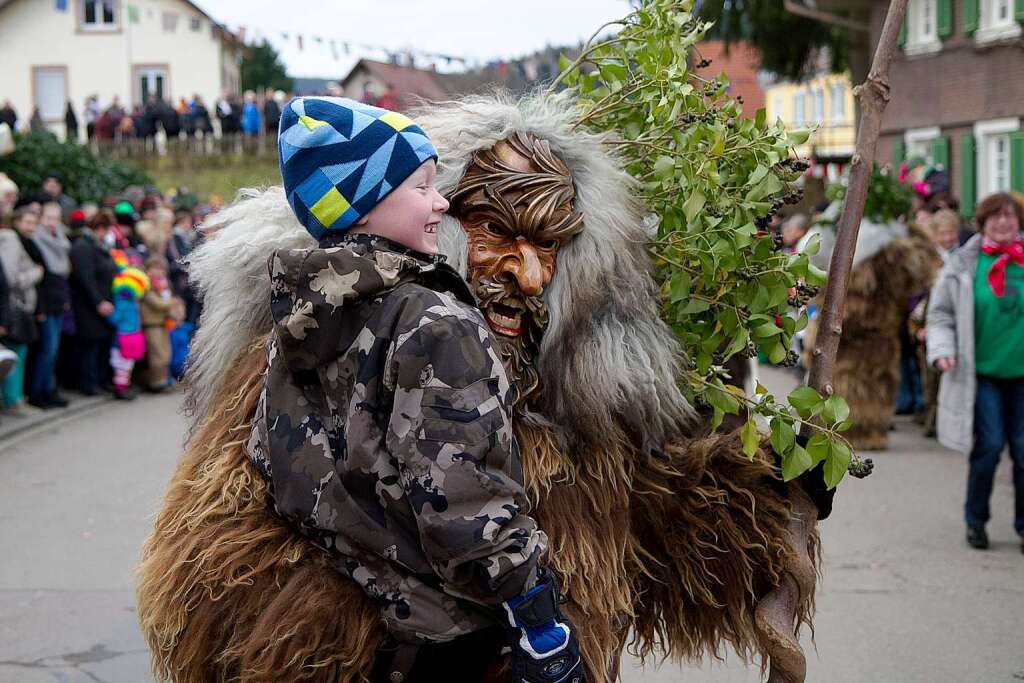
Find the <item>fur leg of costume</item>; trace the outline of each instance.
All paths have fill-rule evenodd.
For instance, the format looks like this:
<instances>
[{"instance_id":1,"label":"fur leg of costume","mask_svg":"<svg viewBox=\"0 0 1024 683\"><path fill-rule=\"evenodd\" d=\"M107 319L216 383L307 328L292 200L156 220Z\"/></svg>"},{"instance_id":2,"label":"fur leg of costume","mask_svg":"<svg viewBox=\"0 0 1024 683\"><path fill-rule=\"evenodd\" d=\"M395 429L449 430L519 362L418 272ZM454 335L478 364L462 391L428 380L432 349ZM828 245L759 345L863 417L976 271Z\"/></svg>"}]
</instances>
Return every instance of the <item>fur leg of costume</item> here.
<instances>
[{"instance_id":1,"label":"fur leg of costume","mask_svg":"<svg viewBox=\"0 0 1024 683\"><path fill-rule=\"evenodd\" d=\"M892 420L899 381L900 331L908 316L907 303L910 297L928 289L941 262L929 237L912 228L907 236L892 240L871 256L857 264L851 273L843 323L842 336L836 359L834 378L835 392L847 400L854 425L845 435L855 448L861 450L882 450L888 447L888 432ZM816 327L808 329L807 348L813 348Z\"/></svg>"}]
</instances>

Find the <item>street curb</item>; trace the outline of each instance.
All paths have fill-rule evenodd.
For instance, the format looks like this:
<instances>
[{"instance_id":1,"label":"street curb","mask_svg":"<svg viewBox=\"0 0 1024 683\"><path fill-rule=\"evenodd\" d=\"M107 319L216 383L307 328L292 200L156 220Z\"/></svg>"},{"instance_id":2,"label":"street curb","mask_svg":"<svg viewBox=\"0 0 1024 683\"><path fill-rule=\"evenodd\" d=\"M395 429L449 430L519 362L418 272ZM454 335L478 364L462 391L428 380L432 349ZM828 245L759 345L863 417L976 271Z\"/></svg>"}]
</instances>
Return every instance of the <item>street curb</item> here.
<instances>
[{"instance_id":1,"label":"street curb","mask_svg":"<svg viewBox=\"0 0 1024 683\"><path fill-rule=\"evenodd\" d=\"M2 417L0 423L0 451L4 450L16 438L38 429L55 426L63 423L93 409L113 400L110 396L100 396L91 397L75 397L66 409L43 411L28 417Z\"/></svg>"}]
</instances>

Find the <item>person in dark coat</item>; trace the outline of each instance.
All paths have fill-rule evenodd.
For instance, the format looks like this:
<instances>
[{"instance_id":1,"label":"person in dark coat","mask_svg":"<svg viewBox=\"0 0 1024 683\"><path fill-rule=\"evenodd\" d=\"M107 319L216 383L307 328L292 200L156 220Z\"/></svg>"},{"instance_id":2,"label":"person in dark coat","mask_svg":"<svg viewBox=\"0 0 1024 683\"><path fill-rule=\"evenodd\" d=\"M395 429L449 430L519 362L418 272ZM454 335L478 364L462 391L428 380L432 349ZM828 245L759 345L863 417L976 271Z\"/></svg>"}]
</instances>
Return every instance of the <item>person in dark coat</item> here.
<instances>
[{"instance_id":1,"label":"person in dark coat","mask_svg":"<svg viewBox=\"0 0 1024 683\"><path fill-rule=\"evenodd\" d=\"M65 116L66 136L66 141L77 142L79 135L79 125L78 120L71 103L69 101L67 104Z\"/></svg>"},{"instance_id":2,"label":"person in dark coat","mask_svg":"<svg viewBox=\"0 0 1024 683\"><path fill-rule=\"evenodd\" d=\"M265 131L269 135L276 135L278 131L278 127L281 116L281 109L274 97L274 90L268 87L265 92L265 100L263 106L263 118Z\"/></svg>"},{"instance_id":3,"label":"person in dark coat","mask_svg":"<svg viewBox=\"0 0 1024 683\"><path fill-rule=\"evenodd\" d=\"M77 341L79 352L79 390L86 395L95 395L99 393L100 383L106 368L107 354L113 329L107 318L113 310L111 299L111 290L117 267L104 244L104 238L114 222L108 213L98 213L89 223L87 228L72 246L70 258L72 266L71 279L72 309L75 317Z\"/></svg>"},{"instance_id":4,"label":"person in dark coat","mask_svg":"<svg viewBox=\"0 0 1024 683\"><path fill-rule=\"evenodd\" d=\"M194 122L194 128L197 133L202 132L204 136L212 134L213 130L209 112L202 99L197 95L194 99L194 105L192 114Z\"/></svg>"},{"instance_id":5,"label":"person in dark coat","mask_svg":"<svg viewBox=\"0 0 1024 683\"><path fill-rule=\"evenodd\" d=\"M9 100L5 100L3 105L0 109L0 123L7 123L10 127L12 131L16 131L16 126L18 118L17 114Z\"/></svg>"}]
</instances>

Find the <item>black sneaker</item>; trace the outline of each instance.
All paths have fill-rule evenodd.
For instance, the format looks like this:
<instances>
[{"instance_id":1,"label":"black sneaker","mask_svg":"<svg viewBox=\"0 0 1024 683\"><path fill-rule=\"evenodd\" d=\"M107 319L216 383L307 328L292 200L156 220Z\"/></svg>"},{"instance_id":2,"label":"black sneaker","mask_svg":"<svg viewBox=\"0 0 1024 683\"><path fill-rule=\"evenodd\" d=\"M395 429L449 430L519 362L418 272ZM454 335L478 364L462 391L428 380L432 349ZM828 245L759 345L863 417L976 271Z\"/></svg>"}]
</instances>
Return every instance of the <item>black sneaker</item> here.
<instances>
[{"instance_id":1,"label":"black sneaker","mask_svg":"<svg viewBox=\"0 0 1024 683\"><path fill-rule=\"evenodd\" d=\"M981 527L968 526L966 537L967 542L972 548L979 549L989 549L989 540L985 529Z\"/></svg>"},{"instance_id":2,"label":"black sneaker","mask_svg":"<svg viewBox=\"0 0 1024 683\"><path fill-rule=\"evenodd\" d=\"M54 393L46 398L48 403L51 407L60 408L65 408L69 405L69 401L58 394Z\"/></svg>"},{"instance_id":3,"label":"black sneaker","mask_svg":"<svg viewBox=\"0 0 1024 683\"><path fill-rule=\"evenodd\" d=\"M31 396L27 399L27 403L33 407L45 410L53 407L47 398L43 396Z\"/></svg>"}]
</instances>

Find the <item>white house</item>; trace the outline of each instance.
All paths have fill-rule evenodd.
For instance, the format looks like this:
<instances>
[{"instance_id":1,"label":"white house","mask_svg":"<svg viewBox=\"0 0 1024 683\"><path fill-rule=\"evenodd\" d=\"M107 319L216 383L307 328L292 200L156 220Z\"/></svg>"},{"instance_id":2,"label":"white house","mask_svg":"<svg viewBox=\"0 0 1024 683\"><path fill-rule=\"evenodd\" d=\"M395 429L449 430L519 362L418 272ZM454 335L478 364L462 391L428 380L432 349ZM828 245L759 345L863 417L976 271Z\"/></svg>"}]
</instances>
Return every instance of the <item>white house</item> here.
<instances>
[{"instance_id":1,"label":"white house","mask_svg":"<svg viewBox=\"0 0 1024 683\"><path fill-rule=\"evenodd\" d=\"M201 96L211 111L222 91L237 93L240 85L239 68L243 45L197 5L187 0L0 0L0 103L9 99L19 115L18 127L27 126L35 106L51 130L63 136L66 105L71 102L84 135L84 102L89 95L97 95L103 109L116 97L127 110L153 93L175 103L182 97Z\"/></svg>"}]
</instances>

